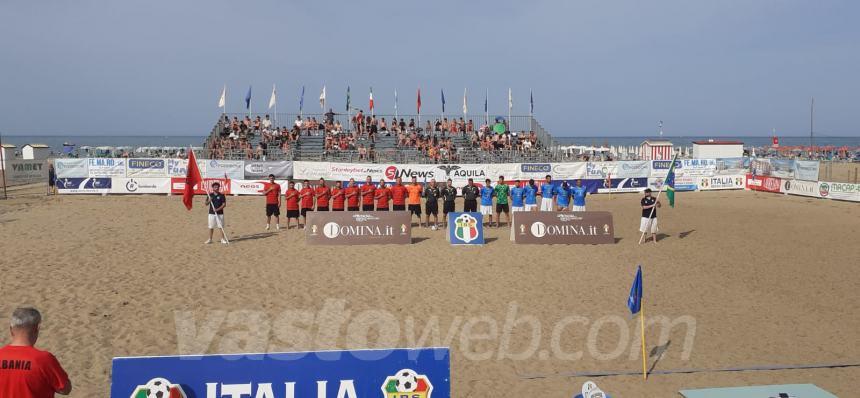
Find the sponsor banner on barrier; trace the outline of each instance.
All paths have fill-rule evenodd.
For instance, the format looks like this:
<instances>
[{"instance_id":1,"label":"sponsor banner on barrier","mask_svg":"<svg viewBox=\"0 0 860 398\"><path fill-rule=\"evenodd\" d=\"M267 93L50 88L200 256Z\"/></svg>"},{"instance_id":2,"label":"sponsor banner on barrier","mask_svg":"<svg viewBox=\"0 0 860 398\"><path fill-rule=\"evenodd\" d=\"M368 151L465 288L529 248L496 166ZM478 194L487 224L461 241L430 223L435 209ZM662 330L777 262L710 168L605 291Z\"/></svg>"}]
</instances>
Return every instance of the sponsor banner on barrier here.
<instances>
[{"instance_id":1,"label":"sponsor banner on barrier","mask_svg":"<svg viewBox=\"0 0 860 398\"><path fill-rule=\"evenodd\" d=\"M640 192L645 190L648 186L648 178L627 178L619 179L611 178L611 187L606 187L606 180L601 180L602 182L601 187L597 189L598 193L634 192ZM584 187L585 183L583 183Z\"/></svg>"},{"instance_id":2,"label":"sponsor banner on barrier","mask_svg":"<svg viewBox=\"0 0 860 398\"><path fill-rule=\"evenodd\" d=\"M220 178L203 178L203 186L195 186L195 195L204 195L211 191L211 185L217 181L220 185L220 192L226 195L231 195L231 180ZM170 192L173 194L183 194L185 186L185 178L180 178L174 177L170 179Z\"/></svg>"},{"instance_id":3,"label":"sponsor banner on barrier","mask_svg":"<svg viewBox=\"0 0 860 398\"><path fill-rule=\"evenodd\" d=\"M586 178L587 162L574 162L570 163L552 163L552 171L551 175L553 179L577 179Z\"/></svg>"},{"instance_id":4,"label":"sponsor banner on barrier","mask_svg":"<svg viewBox=\"0 0 860 398\"><path fill-rule=\"evenodd\" d=\"M58 178L84 178L88 177L88 159L84 158L56 158L54 162L56 174Z\"/></svg>"},{"instance_id":5,"label":"sponsor banner on barrier","mask_svg":"<svg viewBox=\"0 0 860 398\"><path fill-rule=\"evenodd\" d=\"M611 213L607 212L514 212L512 218L511 240L518 244L608 244L615 243L613 222Z\"/></svg>"},{"instance_id":6,"label":"sponsor banner on barrier","mask_svg":"<svg viewBox=\"0 0 860 398\"><path fill-rule=\"evenodd\" d=\"M816 160L811 161L803 160L794 160L793 169L794 178L799 180L814 181L818 182L819 176L820 166L820 162Z\"/></svg>"},{"instance_id":7,"label":"sponsor banner on barrier","mask_svg":"<svg viewBox=\"0 0 860 398\"><path fill-rule=\"evenodd\" d=\"M384 177L384 171L387 166L380 164L364 164L342 163L328 163L329 170L325 176L327 178L325 179L346 181L352 178L358 181L364 181L369 175L375 183Z\"/></svg>"},{"instance_id":8,"label":"sponsor banner on barrier","mask_svg":"<svg viewBox=\"0 0 860 398\"><path fill-rule=\"evenodd\" d=\"M127 159L123 158L88 158L88 177L126 177L126 167Z\"/></svg>"},{"instance_id":9,"label":"sponsor banner on barrier","mask_svg":"<svg viewBox=\"0 0 860 398\"><path fill-rule=\"evenodd\" d=\"M170 177L185 177L187 174L187 169L188 159L167 159L167 175ZM198 159L197 162L198 166L201 176L205 176L206 164L207 161L204 159Z\"/></svg>"},{"instance_id":10,"label":"sponsor banner on barrier","mask_svg":"<svg viewBox=\"0 0 860 398\"><path fill-rule=\"evenodd\" d=\"M267 178L270 174L274 175L276 179L284 179L293 176L292 161L246 161L244 164L244 179L250 179Z\"/></svg>"},{"instance_id":11,"label":"sponsor banner on barrier","mask_svg":"<svg viewBox=\"0 0 860 398\"><path fill-rule=\"evenodd\" d=\"M56 181L56 186L58 193L65 194L88 194L107 193L110 191L112 184L112 178L88 178L58 178Z\"/></svg>"},{"instance_id":12,"label":"sponsor banner on barrier","mask_svg":"<svg viewBox=\"0 0 860 398\"><path fill-rule=\"evenodd\" d=\"M307 221L305 229L306 243L314 245L356 245L379 244L411 244L411 220L410 213L405 211L389 212L384 211L374 212L314 212L307 212Z\"/></svg>"},{"instance_id":13,"label":"sponsor banner on barrier","mask_svg":"<svg viewBox=\"0 0 860 398\"><path fill-rule=\"evenodd\" d=\"M126 177L167 177L167 159L153 159L133 158L127 160Z\"/></svg>"},{"instance_id":14,"label":"sponsor banner on barrier","mask_svg":"<svg viewBox=\"0 0 860 398\"><path fill-rule=\"evenodd\" d=\"M206 162L206 171L200 170L204 177L213 178L244 179L244 161L207 159Z\"/></svg>"},{"instance_id":15,"label":"sponsor banner on barrier","mask_svg":"<svg viewBox=\"0 0 860 398\"><path fill-rule=\"evenodd\" d=\"M450 354L448 348L420 348L416 349L388 349L251 354L229 354L114 358L112 362L110 398L207 398L223 397L242 398L294 398L303 397L372 398L450 398Z\"/></svg>"},{"instance_id":16,"label":"sponsor banner on barrier","mask_svg":"<svg viewBox=\"0 0 860 398\"><path fill-rule=\"evenodd\" d=\"M616 176L618 173L618 162L587 162L585 172L585 178L592 179L606 178L608 176Z\"/></svg>"},{"instance_id":17,"label":"sponsor banner on barrier","mask_svg":"<svg viewBox=\"0 0 860 398\"><path fill-rule=\"evenodd\" d=\"M321 178L329 178L330 170L329 162L319 162L297 161L293 161L293 177L298 180L307 179L312 180Z\"/></svg>"},{"instance_id":18,"label":"sponsor banner on barrier","mask_svg":"<svg viewBox=\"0 0 860 398\"><path fill-rule=\"evenodd\" d=\"M270 184L267 179L261 179L259 180L231 180L230 183L231 194L238 195L261 195L267 189ZM274 181L281 186L281 193L283 195L287 188L288 184L288 180L283 179Z\"/></svg>"},{"instance_id":19,"label":"sponsor banner on barrier","mask_svg":"<svg viewBox=\"0 0 860 398\"><path fill-rule=\"evenodd\" d=\"M611 175L611 177L626 178L646 178L650 176L650 161L622 161L617 163L619 164L616 168L616 174Z\"/></svg>"},{"instance_id":20,"label":"sponsor banner on barrier","mask_svg":"<svg viewBox=\"0 0 860 398\"><path fill-rule=\"evenodd\" d=\"M690 176L711 176L715 173L717 164L716 159L681 159L681 166L679 169L679 174Z\"/></svg>"},{"instance_id":21,"label":"sponsor banner on barrier","mask_svg":"<svg viewBox=\"0 0 860 398\"><path fill-rule=\"evenodd\" d=\"M672 160L651 160L651 170L650 177L655 178L665 178L672 164ZM675 165L676 175L680 173L680 171L683 166L683 162L680 160L676 160Z\"/></svg>"},{"instance_id":22,"label":"sponsor banner on barrier","mask_svg":"<svg viewBox=\"0 0 860 398\"><path fill-rule=\"evenodd\" d=\"M825 198L852 201L860 201L860 184L843 183L835 182L818 182L818 189L820 197Z\"/></svg>"},{"instance_id":23,"label":"sponsor banner on barrier","mask_svg":"<svg viewBox=\"0 0 860 398\"><path fill-rule=\"evenodd\" d=\"M772 159L768 159L770 166L770 174L760 174L763 175L767 175L780 178L794 178L794 161L790 159L778 159L774 158Z\"/></svg>"},{"instance_id":24,"label":"sponsor banner on barrier","mask_svg":"<svg viewBox=\"0 0 860 398\"><path fill-rule=\"evenodd\" d=\"M675 191L694 191L698 189L698 177L692 176L676 175L675 182ZM657 177L653 178L648 178L648 188L656 191L659 190L665 190L664 183L665 177Z\"/></svg>"},{"instance_id":25,"label":"sponsor banner on barrier","mask_svg":"<svg viewBox=\"0 0 860 398\"><path fill-rule=\"evenodd\" d=\"M483 222L482 214L477 212L453 212L448 214L448 241L453 245L484 245Z\"/></svg>"},{"instance_id":26,"label":"sponsor banner on barrier","mask_svg":"<svg viewBox=\"0 0 860 398\"><path fill-rule=\"evenodd\" d=\"M545 175L552 175L553 169L553 165L550 163L523 163L519 165L519 170L518 174L521 179L545 179Z\"/></svg>"},{"instance_id":27,"label":"sponsor banner on barrier","mask_svg":"<svg viewBox=\"0 0 860 398\"><path fill-rule=\"evenodd\" d=\"M33 160L5 159L5 168L0 173L4 175L5 183L10 186L39 182L44 182L48 180L48 166L46 160Z\"/></svg>"},{"instance_id":28,"label":"sponsor banner on barrier","mask_svg":"<svg viewBox=\"0 0 860 398\"><path fill-rule=\"evenodd\" d=\"M745 175L747 170L749 169L749 158L741 157L734 158L720 158L716 159L715 175Z\"/></svg>"},{"instance_id":29,"label":"sponsor banner on barrier","mask_svg":"<svg viewBox=\"0 0 860 398\"><path fill-rule=\"evenodd\" d=\"M752 190L779 193L781 192L781 182L780 178L768 176L755 176L751 174L746 174L746 188Z\"/></svg>"},{"instance_id":30,"label":"sponsor banner on barrier","mask_svg":"<svg viewBox=\"0 0 860 398\"><path fill-rule=\"evenodd\" d=\"M782 181L782 186L781 191L788 194L795 195L815 197L821 197L819 193L819 186L818 182L814 182L792 179L786 179Z\"/></svg>"},{"instance_id":31,"label":"sponsor banner on barrier","mask_svg":"<svg viewBox=\"0 0 860 398\"><path fill-rule=\"evenodd\" d=\"M111 194L167 194L171 192L171 178L130 178L114 177L112 179L110 191Z\"/></svg>"},{"instance_id":32,"label":"sponsor banner on barrier","mask_svg":"<svg viewBox=\"0 0 860 398\"><path fill-rule=\"evenodd\" d=\"M743 189L745 186L745 175L717 175L712 177L700 177L697 185L699 190L715 190L738 189Z\"/></svg>"}]
</instances>

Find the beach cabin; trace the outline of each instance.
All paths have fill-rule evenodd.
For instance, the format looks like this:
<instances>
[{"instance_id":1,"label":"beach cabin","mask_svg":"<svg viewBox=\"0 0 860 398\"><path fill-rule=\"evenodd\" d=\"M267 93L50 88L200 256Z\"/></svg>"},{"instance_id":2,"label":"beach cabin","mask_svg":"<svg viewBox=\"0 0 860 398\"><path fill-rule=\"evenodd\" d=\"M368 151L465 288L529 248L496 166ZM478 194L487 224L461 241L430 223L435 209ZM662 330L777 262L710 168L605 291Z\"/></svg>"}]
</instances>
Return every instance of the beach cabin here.
<instances>
[{"instance_id":1,"label":"beach cabin","mask_svg":"<svg viewBox=\"0 0 860 398\"><path fill-rule=\"evenodd\" d=\"M26 160L42 160L47 159L50 153L50 146L43 144L27 144L22 147L22 158Z\"/></svg>"},{"instance_id":2,"label":"beach cabin","mask_svg":"<svg viewBox=\"0 0 860 398\"><path fill-rule=\"evenodd\" d=\"M743 142L739 141L723 141L710 139L708 140L693 141L693 158L702 159L726 158L743 157Z\"/></svg>"},{"instance_id":3,"label":"beach cabin","mask_svg":"<svg viewBox=\"0 0 860 398\"><path fill-rule=\"evenodd\" d=\"M671 160L673 156L673 144L667 140L644 140L640 146L641 160Z\"/></svg>"},{"instance_id":4,"label":"beach cabin","mask_svg":"<svg viewBox=\"0 0 860 398\"><path fill-rule=\"evenodd\" d=\"M16 146L11 144L3 144L0 148L1 152L0 153L0 157L2 157L2 165L0 165L1 169L5 169L5 162L15 159L15 154Z\"/></svg>"}]
</instances>

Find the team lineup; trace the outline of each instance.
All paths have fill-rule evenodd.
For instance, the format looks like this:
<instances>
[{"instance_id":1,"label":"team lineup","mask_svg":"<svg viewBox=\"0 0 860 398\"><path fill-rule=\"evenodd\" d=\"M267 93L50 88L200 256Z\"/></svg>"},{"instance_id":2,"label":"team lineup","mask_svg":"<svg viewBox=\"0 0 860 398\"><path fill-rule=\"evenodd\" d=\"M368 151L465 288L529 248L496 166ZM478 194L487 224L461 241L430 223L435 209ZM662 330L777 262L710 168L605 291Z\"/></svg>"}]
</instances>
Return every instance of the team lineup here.
<instances>
[{"instance_id":1,"label":"team lineup","mask_svg":"<svg viewBox=\"0 0 860 398\"><path fill-rule=\"evenodd\" d=\"M286 229L290 229L294 219L296 229L305 229L308 212L349 211L407 211L418 220L418 226L436 229L448 226L448 214L456 211L456 198L460 195L463 199L462 212L478 212L486 218L485 225L499 228L503 225L510 225L512 212L530 212L534 211L557 212L585 212L588 189L582 185L582 180L576 180L575 185L570 185L565 181L558 185L553 185L551 176L547 175L545 181L538 186L534 179L506 181L504 176L499 176L495 186L489 178L485 180L483 185L477 185L471 177L465 186L458 191L449 178L441 187L434 178L425 184L419 183L415 176L407 186L398 176L393 184L381 180L375 185L370 176L359 186L354 179L350 179L345 188L341 181L336 181L332 187L328 186L324 178L320 178L317 185L312 185L309 180L303 180L298 188L296 181L288 181L286 191L276 181L274 175L268 175L269 181L262 193L265 197L266 230L271 229L272 218L277 230L281 229L280 221L282 202L285 209ZM229 243L223 227L226 197L220 190L220 184L214 181L211 192L205 197L208 210L209 239L205 243L212 243L214 230L220 228L223 235L221 243ZM651 194L651 189L646 189L640 203L642 214L639 231L650 234L656 244L657 220L656 209L661 205ZM439 220L439 203L442 199L442 221Z\"/></svg>"}]
</instances>

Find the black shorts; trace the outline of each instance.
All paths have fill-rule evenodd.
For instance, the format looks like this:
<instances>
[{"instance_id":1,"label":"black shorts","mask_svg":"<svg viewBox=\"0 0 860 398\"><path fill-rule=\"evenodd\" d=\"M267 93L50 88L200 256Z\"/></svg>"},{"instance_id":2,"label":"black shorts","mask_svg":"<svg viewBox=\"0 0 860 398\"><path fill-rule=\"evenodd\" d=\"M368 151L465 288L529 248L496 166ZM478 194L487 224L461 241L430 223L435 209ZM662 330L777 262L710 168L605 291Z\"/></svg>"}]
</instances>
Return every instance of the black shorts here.
<instances>
[{"instance_id":1,"label":"black shorts","mask_svg":"<svg viewBox=\"0 0 860 398\"><path fill-rule=\"evenodd\" d=\"M381 206L377 206L376 211L389 211L389 207L387 206L383 207Z\"/></svg>"},{"instance_id":2,"label":"black shorts","mask_svg":"<svg viewBox=\"0 0 860 398\"><path fill-rule=\"evenodd\" d=\"M313 209L309 208L303 208L300 210L300 214L302 217L306 217L308 211L313 211Z\"/></svg>"},{"instance_id":3,"label":"black shorts","mask_svg":"<svg viewBox=\"0 0 860 398\"><path fill-rule=\"evenodd\" d=\"M394 205L393 206L393 211L402 211L406 210L406 205L400 205L396 204Z\"/></svg>"},{"instance_id":4,"label":"black shorts","mask_svg":"<svg viewBox=\"0 0 860 398\"><path fill-rule=\"evenodd\" d=\"M270 216L280 216L279 204L266 204L266 213L267 217Z\"/></svg>"},{"instance_id":5,"label":"black shorts","mask_svg":"<svg viewBox=\"0 0 860 398\"><path fill-rule=\"evenodd\" d=\"M464 203L464 212L477 212L478 207L477 202L477 200L465 200Z\"/></svg>"},{"instance_id":6,"label":"black shorts","mask_svg":"<svg viewBox=\"0 0 860 398\"><path fill-rule=\"evenodd\" d=\"M509 213L509 205L507 204L496 204L496 212L499 213L503 213L501 212L508 213Z\"/></svg>"},{"instance_id":7,"label":"black shorts","mask_svg":"<svg viewBox=\"0 0 860 398\"><path fill-rule=\"evenodd\" d=\"M362 211L374 211L374 205L372 204L362 204Z\"/></svg>"},{"instance_id":8,"label":"black shorts","mask_svg":"<svg viewBox=\"0 0 860 398\"><path fill-rule=\"evenodd\" d=\"M434 202L427 202L425 205L425 214L428 215L438 215L438 203Z\"/></svg>"},{"instance_id":9,"label":"black shorts","mask_svg":"<svg viewBox=\"0 0 860 398\"><path fill-rule=\"evenodd\" d=\"M451 201L446 201L444 202L443 203L443 213L445 214L455 212L455 202Z\"/></svg>"},{"instance_id":10,"label":"black shorts","mask_svg":"<svg viewBox=\"0 0 860 398\"><path fill-rule=\"evenodd\" d=\"M325 212L329 211L329 208L327 207L317 207L316 211L321 212Z\"/></svg>"},{"instance_id":11,"label":"black shorts","mask_svg":"<svg viewBox=\"0 0 860 398\"><path fill-rule=\"evenodd\" d=\"M409 204L408 207L410 213L416 215L420 217L421 213L421 205L419 204Z\"/></svg>"},{"instance_id":12,"label":"black shorts","mask_svg":"<svg viewBox=\"0 0 860 398\"><path fill-rule=\"evenodd\" d=\"M346 209L349 211L359 211L360 209L360 207L358 206L350 206Z\"/></svg>"},{"instance_id":13,"label":"black shorts","mask_svg":"<svg viewBox=\"0 0 860 398\"><path fill-rule=\"evenodd\" d=\"M295 219L299 218L300 213L299 210L288 210L290 209L286 210L286 216L288 219L291 218L295 218Z\"/></svg>"},{"instance_id":14,"label":"black shorts","mask_svg":"<svg viewBox=\"0 0 860 398\"><path fill-rule=\"evenodd\" d=\"M332 211L336 211L341 212L345 210L342 208L332 208L331 212Z\"/></svg>"}]
</instances>

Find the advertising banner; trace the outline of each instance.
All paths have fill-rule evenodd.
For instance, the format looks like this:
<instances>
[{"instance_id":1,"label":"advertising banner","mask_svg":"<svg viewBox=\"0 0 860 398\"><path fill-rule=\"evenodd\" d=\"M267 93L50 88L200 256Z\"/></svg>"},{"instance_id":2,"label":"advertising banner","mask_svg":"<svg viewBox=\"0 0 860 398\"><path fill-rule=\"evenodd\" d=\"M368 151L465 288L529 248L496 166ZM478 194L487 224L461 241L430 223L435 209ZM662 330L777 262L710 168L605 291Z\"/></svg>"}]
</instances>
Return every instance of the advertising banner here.
<instances>
[{"instance_id":1,"label":"advertising banner","mask_svg":"<svg viewBox=\"0 0 860 398\"><path fill-rule=\"evenodd\" d=\"M482 214L478 212L453 212L448 214L448 241L453 245L484 245L484 240Z\"/></svg>"},{"instance_id":2,"label":"advertising banner","mask_svg":"<svg viewBox=\"0 0 860 398\"><path fill-rule=\"evenodd\" d=\"M770 192L777 193L781 192L781 182L780 178L767 176L754 176L750 174L746 174L746 188L752 190Z\"/></svg>"},{"instance_id":3,"label":"advertising banner","mask_svg":"<svg viewBox=\"0 0 860 398\"><path fill-rule=\"evenodd\" d=\"M167 159L167 173L169 177L185 177L187 174L187 169L188 159ZM205 176L206 164L207 161L204 159L198 159L197 162L198 166L201 176Z\"/></svg>"},{"instance_id":4,"label":"advertising banner","mask_svg":"<svg viewBox=\"0 0 860 398\"><path fill-rule=\"evenodd\" d=\"M679 169L679 174L687 176L711 176L715 174L717 164L716 159L681 159L681 166Z\"/></svg>"},{"instance_id":5,"label":"advertising banner","mask_svg":"<svg viewBox=\"0 0 860 398\"><path fill-rule=\"evenodd\" d=\"M170 188L171 178L128 178L116 177L112 179L110 190L110 194L167 194L171 192Z\"/></svg>"},{"instance_id":6,"label":"advertising banner","mask_svg":"<svg viewBox=\"0 0 860 398\"><path fill-rule=\"evenodd\" d=\"M698 182L700 177L690 176L676 175L675 182L675 191L681 192L682 191L694 191L698 189ZM665 190L664 183L664 177L656 177L654 178L648 178L648 187L654 191Z\"/></svg>"},{"instance_id":7,"label":"advertising banner","mask_svg":"<svg viewBox=\"0 0 860 398\"><path fill-rule=\"evenodd\" d=\"M135 357L114 358L112 363L110 398L305 398L309 397L352 398L376 397L381 398L450 398L450 355L447 348L422 348L418 349L391 349L252 354L227 354L183 356Z\"/></svg>"},{"instance_id":8,"label":"advertising banner","mask_svg":"<svg viewBox=\"0 0 860 398\"><path fill-rule=\"evenodd\" d=\"M307 224L305 229L306 243L313 245L357 245L380 244L411 244L411 220L410 213L405 211L388 212L384 211L374 212L314 212L307 212Z\"/></svg>"},{"instance_id":9,"label":"advertising banner","mask_svg":"<svg viewBox=\"0 0 860 398\"><path fill-rule=\"evenodd\" d=\"M515 212L512 219L511 240L518 244L610 244L615 243L613 222L611 212Z\"/></svg>"},{"instance_id":10,"label":"advertising banner","mask_svg":"<svg viewBox=\"0 0 860 398\"><path fill-rule=\"evenodd\" d=\"M260 179L258 180L231 180L230 182L231 194L238 195L261 195L268 188L269 184L268 179ZM283 179L274 181L281 186L281 196L286 191L288 184L288 180Z\"/></svg>"},{"instance_id":11,"label":"advertising banner","mask_svg":"<svg viewBox=\"0 0 860 398\"><path fill-rule=\"evenodd\" d=\"M574 162L572 163L552 163L552 171L551 175L553 179L577 179L586 178L586 170L587 162Z\"/></svg>"},{"instance_id":12,"label":"advertising banner","mask_svg":"<svg viewBox=\"0 0 860 398\"><path fill-rule=\"evenodd\" d=\"M819 171L820 165L819 161L813 160L814 161L799 160L795 160L793 166L793 170L794 178L798 179L798 180L815 181L817 182L819 178Z\"/></svg>"},{"instance_id":13,"label":"advertising banner","mask_svg":"<svg viewBox=\"0 0 860 398\"><path fill-rule=\"evenodd\" d=\"M88 160L85 158L56 158L54 162L56 174L58 178L84 178L88 177Z\"/></svg>"},{"instance_id":14,"label":"advertising banner","mask_svg":"<svg viewBox=\"0 0 860 398\"><path fill-rule=\"evenodd\" d=\"M771 176L773 172L773 167L769 158L751 158L750 163L750 174L761 176Z\"/></svg>"},{"instance_id":15,"label":"advertising banner","mask_svg":"<svg viewBox=\"0 0 860 398\"><path fill-rule=\"evenodd\" d=\"M385 180L389 182L393 181L398 177L402 178L404 182L410 181L412 177L416 177L419 182L428 181L432 179L442 182L450 178L456 187L461 187L466 185L469 178L473 178L475 182L483 182L487 177L495 181L496 175L491 175L491 164L444 164L440 165L430 164L420 164L410 165L396 164L387 166L383 170Z\"/></svg>"},{"instance_id":16,"label":"advertising banner","mask_svg":"<svg viewBox=\"0 0 860 398\"><path fill-rule=\"evenodd\" d=\"M717 175L712 177L699 177L698 182L698 190L714 190L737 189L743 189L745 186L745 175Z\"/></svg>"},{"instance_id":17,"label":"advertising banner","mask_svg":"<svg viewBox=\"0 0 860 398\"><path fill-rule=\"evenodd\" d=\"M293 164L293 178L299 180L307 179L312 180L322 178L331 179L329 162L318 162L296 161ZM366 177L362 177L362 179Z\"/></svg>"},{"instance_id":18,"label":"advertising banner","mask_svg":"<svg viewBox=\"0 0 860 398\"><path fill-rule=\"evenodd\" d=\"M285 179L293 176L292 161L246 161L244 164L244 179L252 179L267 178L270 174L274 175L276 179Z\"/></svg>"},{"instance_id":19,"label":"advertising banner","mask_svg":"<svg viewBox=\"0 0 860 398\"><path fill-rule=\"evenodd\" d=\"M819 197L832 199L852 201L860 201L860 184L856 184L833 182L818 182Z\"/></svg>"},{"instance_id":20,"label":"advertising banner","mask_svg":"<svg viewBox=\"0 0 860 398\"><path fill-rule=\"evenodd\" d=\"M195 195L204 195L212 191L211 185L217 181L220 185L220 192L226 195L231 195L231 180L220 178L204 178L203 186L195 186ZM180 195L184 193L185 182L185 178L180 178L174 177L170 179L170 193Z\"/></svg>"},{"instance_id":21,"label":"advertising banner","mask_svg":"<svg viewBox=\"0 0 860 398\"><path fill-rule=\"evenodd\" d=\"M364 181L369 175L374 182L378 182L381 178L384 178L384 171L387 166L380 164L365 164L343 163L328 163L328 171L323 175L317 176L317 178L324 176L328 180L337 180L346 181L353 177L357 181Z\"/></svg>"},{"instance_id":22,"label":"advertising banner","mask_svg":"<svg viewBox=\"0 0 860 398\"><path fill-rule=\"evenodd\" d=\"M819 186L818 182L814 182L792 179L786 179L782 181L782 187L781 192L793 195L815 197L821 197L819 193Z\"/></svg>"},{"instance_id":23,"label":"advertising banner","mask_svg":"<svg viewBox=\"0 0 860 398\"><path fill-rule=\"evenodd\" d=\"M621 179L611 178L611 187L606 187L606 180L600 180L603 182L596 192L601 193L640 192L645 190L648 185L648 178L625 178ZM583 183L584 187L585 183Z\"/></svg>"},{"instance_id":24,"label":"advertising banner","mask_svg":"<svg viewBox=\"0 0 860 398\"><path fill-rule=\"evenodd\" d=\"M550 163L523 163L519 165L519 171L517 174L518 179L522 179L526 180L531 179L540 180L544 180L546 175L553 175L553 165Z\"/></svg>"},{"instance_id":25,"label":"advertising banner","mask_svg":"<svg viewBox=\"0 0 860 398\"><path fill-rule=\"evenodd\" d=\"M48 166L46 160L24 160L14 159L16 160L6 159L5 170L0 171L0 173L5 174L5 182L8 186L26 184L40 182L46 182L48 179Z\"/></svg>"},{"instance_id":26,"label":"advertising banner","mask_svg":"<svg viewBox=\"0 0 860 398\"><path fill-rule=\"evenodd\" d=\"M716 159L715 175L745 175L749 167L749 158L739 157L734 158L720 158Z\"/></svg>"},{"instance_id":27,"label":"advertising banner","mask_svg":"<svg viewBox=\"0 0 860 398\"><path fill-rule=\"evenodd\" d=\"M167 177L167 159L127 159L126 177Z\"/></svg>"},{"instance_id":28,"label":"advertising banner","mask_svg":"<svg viewBox=\"0 0 860 398\"><path fill-rule=\"evenodd\" d=\"M646 178L650 176L650 161L623 161L617 162L616 173L610 177L627 178Z\"/></svg>"},{"instance_id":29,"label":"advertising banner","mask_svg":"<svg viewBox=\"0 0 860 398\"><path fill-rule=\"evenodd\" d=\"M606 175L615 176L618 174L618 168L619 164L616 162L586 162L585 177L589 179L600 179L605 178L608 176Z\"/></svg>"},{"instance_id":30,"label":"advertising banner","mask_svg":"<svg viewBox=\"0 0 860 398\"><path fill-rule=\"evenodd\" d=\"M126 177L126 165L127 159L123 158L88 158L88 177Z\"/></svg>"},{"instance_id":31,"label":"advertising banner","mask_svg":"<svg viewBox=\"0 0 860 398\"><path fill-rule=\"evenodd\" d=\"M244 179L244 161L228 160L222 160L208 159L206 162L206 171L200 170L204 177L213 178Z\"/></svg>"},{"instance_id":32,"label":"advertising banner","mask_svg":"<svg viewBox=\"0 0 860 398\"><path fill-rule=\"evenodd\" d=\"M672 164L672 160L651 160L651 170L650 177L655 178L665 178ZM680 160L675 160L675 166L676 174L678 174L683 166L683 162Z\"/></svg>"},{"instance_id":33,"label":"advertising banner","mask_svg":"<svg viewBox=\"0 0 860 398\"><path fill-rule=\"evenodd\" d=\"M109 178L58 178L56 181L56 187L59 194L90 194L107 193L110 191L112 184L112 180Z\"/></svg>"},{"instance_id":34,"label":"advertising banner","mask_svg":"<svg viewBox=\"0 0 860 398\"><path fill-rule=\"evenodd\" d=\"M795 164L794 160L788 159L778 159L774 158L772 159L768 159L770 164L770 174L760 174L763 175L767 175L784 179L787 178L794 178L794 170ZM816 178L817 181L817 175Z\"/></svg>"}]
</instances>

